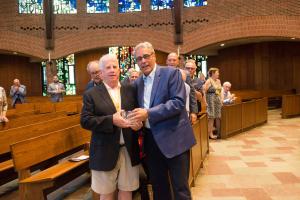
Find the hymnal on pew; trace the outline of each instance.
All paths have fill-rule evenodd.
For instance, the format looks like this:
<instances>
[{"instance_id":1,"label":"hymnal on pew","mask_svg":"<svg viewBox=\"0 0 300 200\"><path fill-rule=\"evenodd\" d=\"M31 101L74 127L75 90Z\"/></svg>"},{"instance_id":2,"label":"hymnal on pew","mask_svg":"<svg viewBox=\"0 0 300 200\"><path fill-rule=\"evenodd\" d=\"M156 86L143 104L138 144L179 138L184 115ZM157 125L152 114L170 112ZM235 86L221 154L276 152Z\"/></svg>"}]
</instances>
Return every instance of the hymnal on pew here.
<instances>
[{"instance_id":1,"label":"hymnal on pew","mask_svg":"<svg viewBox=\"0 0 300 200\"><path fill-rule=\"evenodd\" d=\"M89 159L89 156L87 155L81 155L81 156L68 159L70 160L68 161L78 162L84 160Z\"/></svg>"}]
</instances>

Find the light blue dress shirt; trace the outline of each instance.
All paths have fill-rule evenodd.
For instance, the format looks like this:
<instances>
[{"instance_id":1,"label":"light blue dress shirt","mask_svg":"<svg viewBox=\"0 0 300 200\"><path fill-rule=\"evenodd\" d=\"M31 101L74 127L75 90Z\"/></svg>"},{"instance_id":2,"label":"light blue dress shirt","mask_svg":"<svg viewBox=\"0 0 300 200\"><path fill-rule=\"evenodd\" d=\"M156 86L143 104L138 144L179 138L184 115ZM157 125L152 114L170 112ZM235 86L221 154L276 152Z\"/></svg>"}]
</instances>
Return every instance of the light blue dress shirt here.
<instances>
[{"instance_id":1,"label":"light blue dress shirt","mask_svg":"<svg viewBox=\"0 0 300 200\"><path fill-rule=\"evenodd\" d=\"M147 76L143 75L144 85L144 107L145 109L149 109L150 105L150 101L151 97L152 88L155 76L156 68L156 63L151 73ZM148 128L150 128L149 120L147 119L145 123L145 127Z\"/></svg>"}]
</instances>

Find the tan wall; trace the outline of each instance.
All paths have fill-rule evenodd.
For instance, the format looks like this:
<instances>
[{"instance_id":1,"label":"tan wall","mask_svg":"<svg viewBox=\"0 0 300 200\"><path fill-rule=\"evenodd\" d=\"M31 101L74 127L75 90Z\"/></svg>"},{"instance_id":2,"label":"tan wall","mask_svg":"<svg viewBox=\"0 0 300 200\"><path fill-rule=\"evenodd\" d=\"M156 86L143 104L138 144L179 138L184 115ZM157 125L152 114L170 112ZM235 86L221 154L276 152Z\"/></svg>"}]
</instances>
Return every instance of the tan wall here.
<instances>
[{"instance_id":1,"label":"tan wall","mask_svg":"<svg viewBox=\"0 0 300 200\"><path fill-rule=\"evenodd\" d=\"M268 89L275 90L294 89L300 89L300 82L298 77L300 76L300 43L284 42L264 42L266 43L261 43L230 47L220 51L218 56L212 56L208 57L208 67L219 67L221 75L220 77L222 82L229 81L233 84L232 88L233 90L246 89L256 89L261 90Z\"/></svg>"}]
</instances>

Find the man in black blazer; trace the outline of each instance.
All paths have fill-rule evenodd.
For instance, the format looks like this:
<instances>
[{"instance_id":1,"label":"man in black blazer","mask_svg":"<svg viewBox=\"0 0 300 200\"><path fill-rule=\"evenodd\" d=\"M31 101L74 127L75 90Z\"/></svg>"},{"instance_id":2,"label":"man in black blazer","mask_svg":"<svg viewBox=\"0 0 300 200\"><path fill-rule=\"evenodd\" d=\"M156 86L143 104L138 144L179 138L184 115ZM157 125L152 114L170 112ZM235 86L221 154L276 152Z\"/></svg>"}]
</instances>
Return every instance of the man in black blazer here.
<instances>
[{"instance_id":1,"label":"man in black blazer","mask_svg":"<svg viewBox=\"0 0 300 200\"><path fill-rule=\"evenodd\" d=\"M132 194L130 193L139 187L138 167L139 161L139 156L138 135L136 131L142 127L142 122L132 122L122 117L120 112L130 111L137 107L136 95L134 87L130 85L121 85L119 82L120 71L117 58L113 55L106 54L100 58L99 64L103 82L85 92L83 98L83 107L81 117L81 123L82 127L92 131L90 150L90 165L92 177L92 186L93 191L99 194L101 199L114 199L114 192L118 187L119 193L118 192L119 199L132 199Z\"/></svg>"}]
</instances>

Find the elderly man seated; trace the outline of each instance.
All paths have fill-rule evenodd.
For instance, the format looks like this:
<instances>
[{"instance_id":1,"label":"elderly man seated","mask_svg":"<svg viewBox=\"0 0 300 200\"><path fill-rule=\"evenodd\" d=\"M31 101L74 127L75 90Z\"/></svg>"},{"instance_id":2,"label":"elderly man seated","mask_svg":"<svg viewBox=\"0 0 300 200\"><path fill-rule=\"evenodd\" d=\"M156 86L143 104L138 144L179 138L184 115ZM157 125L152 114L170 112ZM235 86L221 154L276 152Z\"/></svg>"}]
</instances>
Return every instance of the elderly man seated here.
<instances>
[{"instance_id":1,"label":"elderly man seated","mask_svg":"<svg viewBox=\"0 0 300 200\"><path fill-rule=\"evenodd\" d=\"M229 82L224 82L223 85L221 95L222 101L224 105L233 104L236 99L235 95L230 93L231 85L231 83Z\"/></svg>"}]
</instances>

